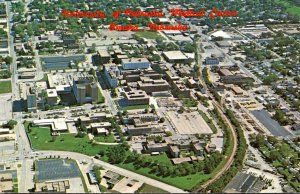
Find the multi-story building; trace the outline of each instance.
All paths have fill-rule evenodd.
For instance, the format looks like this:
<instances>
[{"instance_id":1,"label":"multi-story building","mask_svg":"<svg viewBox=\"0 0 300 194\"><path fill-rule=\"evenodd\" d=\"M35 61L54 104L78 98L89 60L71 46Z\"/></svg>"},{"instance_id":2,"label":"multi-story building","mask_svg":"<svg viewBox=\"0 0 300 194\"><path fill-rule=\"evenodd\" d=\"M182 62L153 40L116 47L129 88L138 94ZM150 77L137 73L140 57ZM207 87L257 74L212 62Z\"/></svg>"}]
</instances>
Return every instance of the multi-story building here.
<instances>
[{"instance_id":1,"label":"multi-story building","mask_svg":"<svg viewBox=\"0 0 300 194\"><path fill-rule=\"evenodd\" d=\"M97 53L97 61L100 62L98 63L102 65L108 63L110 61L111 57L111 56L108 52L107 50L98 50Z\"/></svg>"},{"instance_id":2,"label":"multi-story building","mask_svg":"<svg viewBox=\"0 0 300 194\"><path fill-rule=\"evenodd\" d=\"M122 59L121 62L122 66L124 70L128 70L143 69L148 69L150 66L150 61L149 63L148 59L144 58L133 58L131 59Z\"/></svg>"},{"instance_id":3,"label":"multi-story building","mask_svg":"<svg viewBox=\"0 0 300 194\"><path fill-rule=\"evenodd\" d=\"M104 67L104 74L108 84L110 88L116 88L118 85L118 78L120 75L120 71L117 66L116 64L105 64Z\"/></svg>"},{"instance_id":4,"label":"multi-story building","mask_svg":"<svg viewBox=\"0 0 300 194\"><path fill-rule=\"evenodd\" d=\"M47 102L49 105L53 105L57 104L57 100L58 96L56 89L47 89Z\"/></svg>"},{"instance_id":5,"label":"multi-story building","mask_svg":"<svg viewBox=\"0 0 300 194\"><path fill-rule=\"evenodd\" d=\"M73 80L73 88L74 94L78 103L82 104L84 103L91 102L95 103L98 102L99 96L99 89L96 83L96 82L92 76L83 77L79 76L80 77L75 77Z\"/></svg>"},{"instance_id":6,"label":"multi-story building","mask_svg":"<svg viewBox=\"0 0 300 194\"><path fill-rule=\"evenodd\" d=\"M37 97L35 93L33 94L28 94L27 97L27 111L30 112L36 112L37 110Z\"/></svg>"}]
</instances>

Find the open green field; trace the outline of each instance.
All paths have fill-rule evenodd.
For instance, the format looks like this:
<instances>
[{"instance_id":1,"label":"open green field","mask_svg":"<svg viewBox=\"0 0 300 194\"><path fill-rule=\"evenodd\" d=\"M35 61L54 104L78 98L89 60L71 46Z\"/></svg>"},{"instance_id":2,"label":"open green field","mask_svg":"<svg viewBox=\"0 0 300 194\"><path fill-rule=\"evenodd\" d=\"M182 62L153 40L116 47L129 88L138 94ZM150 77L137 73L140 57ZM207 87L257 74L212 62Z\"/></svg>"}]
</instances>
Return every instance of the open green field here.
<instances>
[{"instance_id":1,"label":"open green field","mask_svg":"<svg viewBox=\"0 0 300 194\"><path fill-rule=\"evenodd\" d=\"M116 142L115 141L113 134L111 134L106 136L104 135L100 135L94 136L94 140L98 142L112 143Z\"/></svg>"},{"instance_id":2,"label":"open green field","mask_svg":"<svg viewBox=\"0 0 300 194\"><path fill-rule=\"evenodd\" d=\"M165 39L160 35L158 34L160 33L153 31L146 31L142 32L137 32L134 34L142 38L151 39L161 38Z\"/></svg>"},{"instance_id":3,"label":"open green field","mask_svg":"<svg viewBox=\"0 0 300 194\"><path fill-rule=\"evenodd\" d=\"M154 187L150 185L144 183L140 189L139 189L138 193L168 193L168 192L156 187Z\"/></svg>"},{"instance_id":4,"label":"open green field","mask_svg":"<svg viewBox=\"0 0 300 194\"><path fill-rule=\"evenodd\" d=\"M97 154L101 151L107 149L112 146L102 145L92 144L88 138L87 136L81 137L83 138L76 137L72 134L62 134L59 136L53 137L50 133L50 128L31 127L31 132L27 132L31 142L33 148L39 150L52 150L67 151L76 152L92 156Z\"/></svg>"},{"instance_id":5,"label":"open green field","mask_svg":"<svg viewBox=\"0 0 300 194\"><path fill-rule=\"evenodd\" d=\"M166 154L167 153L163 153L158 155L152 156L145 156L145 157L155 161L158 161L158 163L164 163L168 165L173 165L172 163Z\"/></svg>"},{"instance_id":6,"label":"open green field","mask_svg":"<svg viewBox=\"0 0 300 194\"><path fill-rule=\"evenodd\" d=\"M149 105L132 105L124 107L119 107L119 110L124 110L122 111L128 110L143 109L149 108Z\"/></svg>"},{"instance_id":7,"label":"open green field","mask_svg":"<svg viewBox=\"0 0 300 194\"><path fill-rule=\"evenodd\" d=\"M294 4L293 2L285 0L275 0L275 2L282 5L287 8L287 12L293 15L295 15L300 16L300 7L295 5Z\"/></svg>"},{"instance_id":8,"label":"open green field","mask_svg":"<svg viewBox=\"0 0 300 194\"><path fill-rule=\"evenodd\" d=\"M6 93L10 93L11 91L11 81L0 81L0 94Z\"/></svg>"}]
</instances>

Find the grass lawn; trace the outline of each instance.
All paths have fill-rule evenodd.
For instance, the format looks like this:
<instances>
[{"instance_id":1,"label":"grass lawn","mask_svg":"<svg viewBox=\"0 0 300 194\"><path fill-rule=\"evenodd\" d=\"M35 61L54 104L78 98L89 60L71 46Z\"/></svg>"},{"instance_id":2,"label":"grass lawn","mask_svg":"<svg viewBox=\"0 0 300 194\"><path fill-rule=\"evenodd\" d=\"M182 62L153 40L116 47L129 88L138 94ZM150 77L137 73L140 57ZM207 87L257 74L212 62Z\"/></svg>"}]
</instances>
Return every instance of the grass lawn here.
<instances>
[{"instance_id":1,"label":"grass lawn","mask_svg":"<svg viewBox=\"0 0 300 194\"><path fill-rule=\"evenodd\" d=\"M168 165L173 165L171 162L171 161L166 154L167 153L162 153L162 154L154 156L146 156L146 158L148 158L154 161L156 161L157 159L158 163L164 163Z\"/></svg>"},{"instance_id":2,"label":"grass lawn","mask_svg":"<svg viewBox=\"0 0 300 194\"><path fill-rule=\"evenodd\" d=\"M142 32L137 32L134 34L142 38L152 39L161 38L165 39L161 36L160 36L158 32L152 31L146 31Z\"/></svg>"},{"instance_id":3,"label":"grass lawn","mask_svg":"<svg viewBox=\"0 0 300 194\"><path fill-rule=\"evenodd\" d=\"M143 109L149 108L149 105L129 105L131 106L119 107L119 110L125 111L126 110Z\"/></svg>"},{"instance_id":4,"label":"grass lawn","mask_svg":"<svg viewBox=\"0 0 300 194\"><path fill-rule=\"evenodd\" d=\"M98 142L99 142L114 143L115 141L113 134L109 135L106 136L104 135L100 135L94 136L94 140Z\"/></svg>"},{"instance_id":5,"label":"grass lawn","mask_svg":"<svg viewBox=\"0 0 300 194\"><path fill-rule=\"evenodd\" d=\"M150 171L152 169L145 167L147 168L142 168L136 169L132 163L122 163L116 165L127 170L133 171L146 176L160 181L186 190L190 190L194 187L198 185L200 183L207 180L212 175L208 174L198 173L186 176L178 177L170 177L172 176L166 177L158 176L154 174L151 174Z\"/></svg>"},{"instance_id":6,"label":"grass lawn","mask_svg":"<svg viewBox=\"0 0 300 194\"><path fill-rule=\"evenodd\" d=\"M275 0L275 2L280 4L287 8L287 12L293 15L295 15L300 16L300 7L295 5L292 4L294 3L289 2L286 0Z\"/></svg>"},{"instance_id":7,"label":"grass lawn","mask_svg":"<svg viewBox=\"0 0 300 194\"><path fill-rule=\"evenodd\" d=\"M100 90L99 88L98 93L98 103L104 103L105 101L105 99Z\"/></svg>"},{"instance_id":8,"label":"grass lawn","mask_svg":"<svg viewBox=\"0 0 300 194\"><path fill-rule=\"evenodd\" d=\"M189 107L187 108L192 107L197 107L198 103L199 102L193 99L187 98L183 98L183 102L184 106Z\"/></svg>"},{"instance_id":9,"label":"grass lawn","mask_svg":"<svg viewBox=\"0 0 300 194\"><path fill-rule=\"evenodd\" d=\"M52 137L50 133L50 129L48 128L31 127L31 131L28 135L30 139L32 146L34 149L43 150L51 150L68 151L81 153L92 156L92 155L96 155L99 151L108 149L108 148L112 146L104 145L98 145L90 143L90 142L87 136L86 136L82 138L77 137L77 139L74 134L61 134L60 136Z\"/></svg>"},{"instance_id":10,"label":"grass lawn","mask_svg":"<svg viewBox=\"0 0 300 194\"><path fill-rule=\"evenodd\" d=\"M0 81L0 94L6 93L10 93L11 91L11 81Z\"/></svg>"},{"instance_id":11,"label":"grass lawn","mask_svg":"<svg viewBox=\"0 0 300 194\"><path fill-rule=\"evenodd\" d=\"M168 193L168 192L159 188L155 187L152 186L144 183L140 189L139 189L138 193Z\"/></svg>"}]
</instances>

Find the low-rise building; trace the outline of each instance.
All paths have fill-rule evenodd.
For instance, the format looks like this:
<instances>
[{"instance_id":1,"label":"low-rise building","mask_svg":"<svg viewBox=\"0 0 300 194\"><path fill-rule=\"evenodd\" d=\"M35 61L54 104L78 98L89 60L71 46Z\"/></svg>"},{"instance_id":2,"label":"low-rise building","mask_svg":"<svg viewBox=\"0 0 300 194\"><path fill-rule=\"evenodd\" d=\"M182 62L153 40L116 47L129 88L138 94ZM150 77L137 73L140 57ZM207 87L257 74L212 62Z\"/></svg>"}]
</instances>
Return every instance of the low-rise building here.
<instances>
[{"instance_id":1,"label":"low-rise building","mask_svg":"<svg viewBox=\"0 0 300 194\"><path fill-rule=\"evenodd\" d=\"M49 192L66 193L68 188L69 190L70 188L70 184L68 180L63 180L63 181L45 182L39 182L35 183L35 192Z\"/></svg>"},{"instance_id":2,"label":"low-rise building","mask_svg":"<svg viewBox=\"0 0 300 194\"><path fill-rule=\"evenodd\" d=\"M10 130L9 128L0 128L0 135L5 134L9 134Z\"/></svg>"},{"instance_id":3,"label":"low-rise building","mask_svg":"<svg viewBox=\"0 0 300 194\"><path fill-rule=\"evenodd\" d=\"M167 81L162 79L158 80L154 80L150 78L146 77L142 77L140 82L139 80L137 83L139 89L144 91L148 94L151 94L152 92L167 91L168 91L170 87Z\"/></svg>"},{"instance_id":4,"label":"low-rise building","mask_svg":"<svg viewBox=\"0 0 300 194\"><path fill-rule=\"evenodd\" d=\"M121 62L122 66L124 70L128 70L143 69L148 69L150 66L150 61L149 63L148 59L144 58L132 58L130 59L122 59Z\"/></svg>"},{"instance_id":5,"label":"low-rise building","mask_svg":"<svg viewBox=\"0 0 300 194\"><path fill-rule=\"evenodd\" d=\"M174 63L187 63L189 62L189 58L180 51L165 51L167 52L163 52L163 54L162 54L165 59L169 62Z\"/></svg>"},{"instance_id":6,"label":"low-rise building","mask_svg":"<svg viewBox=\"0 0 300 194\"><path fill-rule=\"evenodd\" d=\"M124 97L126 101L127 105L148 105L150 100L149 96L147 95L145 91L139 90L134 90L136 91L123 92Z\"/></svg>"},{"instance_id":7,"label":"low-rise building","mask_svg":"<svg viewBox=\"0 0 300 194\"><path fill-rule=\"evenodd\" d=\"M14 188L13 184L13 180L12 173L1 173L0 176L0 193L2 193L13 192Z\"/></svg>"}]
</instances>

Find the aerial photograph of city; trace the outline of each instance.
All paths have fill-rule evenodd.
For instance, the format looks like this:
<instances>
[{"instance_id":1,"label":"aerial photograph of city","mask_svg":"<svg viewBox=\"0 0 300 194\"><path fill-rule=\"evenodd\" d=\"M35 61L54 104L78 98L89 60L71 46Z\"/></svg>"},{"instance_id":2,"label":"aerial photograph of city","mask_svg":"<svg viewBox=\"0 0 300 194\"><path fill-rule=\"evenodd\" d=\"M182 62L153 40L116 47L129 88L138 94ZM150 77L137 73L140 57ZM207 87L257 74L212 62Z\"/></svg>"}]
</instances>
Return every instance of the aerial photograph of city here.
<instances>
[{"instance_id":1,"label":"aerial photograph of city","mask_svg":"<svg viewBox=\"0 0 300 194\"><path fill-rule=\"evenodd\" d=\"M45 192L68 193L300 193L300 0L0 0L0 193L38 193Z\"/></svg>"}]
</instances>

